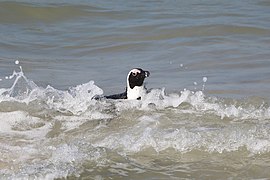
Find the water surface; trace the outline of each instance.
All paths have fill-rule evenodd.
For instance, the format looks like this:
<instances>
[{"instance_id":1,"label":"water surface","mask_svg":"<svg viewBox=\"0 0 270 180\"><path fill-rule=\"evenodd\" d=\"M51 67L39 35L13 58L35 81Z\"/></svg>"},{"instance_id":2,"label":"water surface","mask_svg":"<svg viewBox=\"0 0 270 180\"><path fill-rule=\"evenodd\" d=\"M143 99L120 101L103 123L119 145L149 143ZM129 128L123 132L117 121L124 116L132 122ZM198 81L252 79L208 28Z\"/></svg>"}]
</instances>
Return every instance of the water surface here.
<instances>
[{"instance_id":1,"label":"water surface","mask_svg":"<svg viewBox=\"0 0 270 180\"><path fill-rule=\"evenodd\" d=\"M54 179L58 178L117 179L254 179L269 178L270 126L270 110L269 106L270 48L270 5L268 1L259 0L253 1L157 1L74 1L70 0L56 1L40 1L23 0L19 1L0 1L0 117L1 121L0 130L0 175L7 179L21 178ZM148 88L153 90L141 101L129 101L91 100L95 95L118 93L125 90L126 73L135 66L151 71L151 76L146 80Z\"/></svg>"}]
</instances>

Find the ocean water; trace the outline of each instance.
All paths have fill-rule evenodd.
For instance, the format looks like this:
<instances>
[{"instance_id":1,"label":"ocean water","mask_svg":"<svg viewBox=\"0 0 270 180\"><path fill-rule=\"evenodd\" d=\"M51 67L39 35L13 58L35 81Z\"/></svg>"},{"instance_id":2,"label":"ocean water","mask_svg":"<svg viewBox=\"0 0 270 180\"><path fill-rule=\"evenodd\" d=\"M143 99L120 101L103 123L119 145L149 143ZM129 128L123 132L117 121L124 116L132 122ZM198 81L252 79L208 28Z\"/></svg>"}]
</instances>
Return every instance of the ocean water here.
<instances>
[{"instance_id":1,"label":"ocean water","mask_svg":"<svg viewBox=\"0 0 270 180\"><path fill-rule=\"evenodd\" d=\"M184 179L269 179L270 149L270 58L270 3L266 0L213 1L207 0L178 1L174 0L153 1L149 0L127 1L120 0L110 1L99 0L83 1L68 0L52 1L15 0L0 2L0 179ZM91 98L96 95L120 93L125 90L127 73L134 67L140 67L151 72L151 76L146 79L147 88L152 90L141 101L125 100L95 100Z\"/></svg>"}]
</instances>

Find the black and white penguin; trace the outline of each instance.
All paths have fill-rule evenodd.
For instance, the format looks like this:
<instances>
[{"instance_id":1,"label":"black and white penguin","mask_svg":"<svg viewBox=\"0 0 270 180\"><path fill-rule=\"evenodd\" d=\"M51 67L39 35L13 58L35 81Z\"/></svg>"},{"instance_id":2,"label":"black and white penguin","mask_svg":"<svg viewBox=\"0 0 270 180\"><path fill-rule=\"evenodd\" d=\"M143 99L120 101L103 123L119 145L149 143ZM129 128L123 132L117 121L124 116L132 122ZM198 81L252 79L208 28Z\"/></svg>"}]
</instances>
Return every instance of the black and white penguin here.
<instances>
[{"instance_id":1,"label":"black and white penguin","mask_svg":"<svg viewBox=\"0 0 270 180\"><path fill-rule=\"evenodd\" d=\"M148 71L143 70L140 68L134 68L128 73L127 78L127 85L126 90L124 93L106 96L105 97L105 98L110 99L122 99L135 100L139 100L145 95L147 91L144 85L144 79L150 76L150 72Z\"/></svg>"}]
</instances>

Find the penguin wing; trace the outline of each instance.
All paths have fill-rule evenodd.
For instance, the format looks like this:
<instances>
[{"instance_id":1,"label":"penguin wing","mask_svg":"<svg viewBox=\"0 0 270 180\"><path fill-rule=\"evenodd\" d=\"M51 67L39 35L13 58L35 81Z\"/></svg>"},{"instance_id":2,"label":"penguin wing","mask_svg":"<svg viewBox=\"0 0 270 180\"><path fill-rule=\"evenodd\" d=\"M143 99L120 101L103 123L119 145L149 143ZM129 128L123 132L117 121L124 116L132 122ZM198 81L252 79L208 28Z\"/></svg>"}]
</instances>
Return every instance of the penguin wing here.
<instances>
[{"instance_id":1,"label":"penguin wing","mask_svg":"<svg viewBox=\"0 0 270 180\"><path fill-rule=\"evenodd\" d=\"M127 99L127 92L123 92L125 93L117 94L113 95L105 96L105 98L110 99Z\"/></svg>"}]
</instances>

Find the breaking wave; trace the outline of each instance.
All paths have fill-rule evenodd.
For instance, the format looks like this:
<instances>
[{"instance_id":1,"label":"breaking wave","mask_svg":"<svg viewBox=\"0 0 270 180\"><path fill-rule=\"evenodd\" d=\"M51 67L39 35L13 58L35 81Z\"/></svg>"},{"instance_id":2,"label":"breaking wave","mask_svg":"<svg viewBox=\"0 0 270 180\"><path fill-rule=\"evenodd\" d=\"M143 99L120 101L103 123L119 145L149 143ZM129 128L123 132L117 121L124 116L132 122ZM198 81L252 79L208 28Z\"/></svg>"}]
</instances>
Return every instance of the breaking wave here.
<instances>
[{"instance_id":1,"label":"breaking wave","mask_svg":"<svg viewBox=\"0 0 270 180\"><path fill-rule=\"evenodd\" d=\"M51 86L44 88L37 85L26 77L21 66L19 71L14 71L12 75L6 77L4 81L13 81L13 85L9 88L0 88L0 149L2 156L0 160L1 174L8 178L27 178L31 177L51 179L65 177L72 175L76 177L83 171L85 164L91 164L91 166L104 166L111 161L112 156L120 156L124 158L138 154L159 153L170 151L181 154L190 153L196 150L209 153L220 153L237 151L250 153L254 155L270 152L270 122L270 107L261 98L253 97L244 100L226 99L206 96L203 91L196 91L184 90L177 93L166 93L164 88L151 90L142 101L132 100L94 100L94 96L103 94L103 90L92 81L64 90L59 90ZM166 157L174 159L170 152Z\"/></svg>"}]
</instances>

